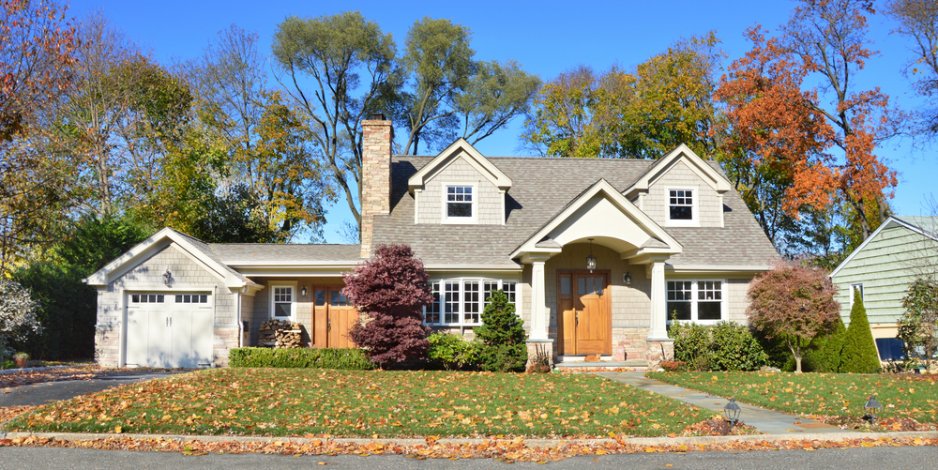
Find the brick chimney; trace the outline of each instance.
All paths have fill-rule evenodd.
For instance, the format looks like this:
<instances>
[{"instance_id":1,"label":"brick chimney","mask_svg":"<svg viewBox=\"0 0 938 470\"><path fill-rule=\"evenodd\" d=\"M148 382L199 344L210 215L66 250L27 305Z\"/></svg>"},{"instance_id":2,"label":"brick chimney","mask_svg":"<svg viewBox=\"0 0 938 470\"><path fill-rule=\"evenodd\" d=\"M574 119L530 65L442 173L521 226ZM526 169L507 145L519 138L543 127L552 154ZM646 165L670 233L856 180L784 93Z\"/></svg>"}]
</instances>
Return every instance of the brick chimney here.
<instances>
[{"instance_id":1,"label":"brick chimney","mask_svg":"<svg viewBox=\"0 0 938 470\"><path fill-rule=\"evenodd\" d=\"M384 115L372 115L362 122L363 137L362 146L361 216L361 258L369 258L372 252L373 230L373 216L378 215L387 215L390 211L390 160L393 135L393 129L391 121L385 119Z\"/></svg>"}]
</instances>

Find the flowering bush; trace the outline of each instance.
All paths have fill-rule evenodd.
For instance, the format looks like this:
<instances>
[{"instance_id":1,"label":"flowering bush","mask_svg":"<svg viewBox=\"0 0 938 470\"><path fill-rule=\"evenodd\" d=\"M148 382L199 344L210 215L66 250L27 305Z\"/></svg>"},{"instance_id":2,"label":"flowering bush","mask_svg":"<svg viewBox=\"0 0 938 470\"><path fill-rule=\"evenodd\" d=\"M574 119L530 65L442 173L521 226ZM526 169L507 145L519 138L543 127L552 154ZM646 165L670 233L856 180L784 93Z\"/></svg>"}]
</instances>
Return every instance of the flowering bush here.
<instances>
[{"instance_id":1,"label":"flowering bush","mask_svg":"<svg viewBox=\"0 0 938 470\"><path fill-rule=\"evenodd\" d=\"M7 345L12 341L23 341L30 335L41 331L41 326L37 317L37 304L31 297L30 292L19 284L9 280L0 279L0 361L8 359L10 352Z\"/></svg>"}]
</instances>

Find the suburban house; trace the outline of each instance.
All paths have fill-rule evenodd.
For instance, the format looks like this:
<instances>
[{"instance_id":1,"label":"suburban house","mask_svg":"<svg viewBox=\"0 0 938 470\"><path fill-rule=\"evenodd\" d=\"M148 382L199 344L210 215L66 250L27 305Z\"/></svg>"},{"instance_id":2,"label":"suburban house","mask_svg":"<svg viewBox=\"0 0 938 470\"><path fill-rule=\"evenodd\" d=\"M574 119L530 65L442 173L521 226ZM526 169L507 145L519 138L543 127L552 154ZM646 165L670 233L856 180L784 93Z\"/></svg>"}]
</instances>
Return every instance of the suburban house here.
<instances>
[{"instance_id":1,"label":"suburban house","mask_svg":"<svg viewBox=\"0 0 938 470\"><path fill-rule=\"evenodd\" d=\"M938 275L938 217L901 216L888 218L832 272L831 279L838 289L837 300L841 306L841 317L848 324L855 293L861 296L882 360L896 359L903 354L901 343L895 340L898 331L897 323L904 312L902 304L910 283L919 275Z\"/></svg>"},{"instance_id":2,"label":"suburban house","mask_svg":"<svg viewBox=\"0 0 938 470\"><path fill-rule=\"evenodd\" d=\"M707 324L724 320L746 322L747 290L753 276L769 269L779 256L716 162L703 160L683 144L658 160L485 157L462 138L433 157L392 156L392 124L382 118L364 121L361 245L207 244L168 228L157 233L86 279L99 290L95 356L102 365L184 367L225 365L229 348L258 343L260 325L270 319L286 319L302 324L306 343L312 347L350 347L347 331L359 316L341 292L344 276L382 244L409 244L430 272L435 303L425 306L425 322L432 327L470 335L480 321L488 293L499 288L507 293L525 323L530 347L545 346L557 362L602 361L655 362L673 353L666 329L670 317Z\"/></svg>"}]
</instances>

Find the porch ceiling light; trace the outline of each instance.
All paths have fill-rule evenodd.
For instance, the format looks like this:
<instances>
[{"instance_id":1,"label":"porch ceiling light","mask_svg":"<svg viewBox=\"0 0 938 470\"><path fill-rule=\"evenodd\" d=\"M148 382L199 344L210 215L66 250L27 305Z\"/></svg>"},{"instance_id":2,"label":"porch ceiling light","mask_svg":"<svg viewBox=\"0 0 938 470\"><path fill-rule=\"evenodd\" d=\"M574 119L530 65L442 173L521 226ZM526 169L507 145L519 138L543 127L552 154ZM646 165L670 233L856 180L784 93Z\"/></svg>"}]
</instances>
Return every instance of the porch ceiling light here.
<instances>
[{"instance_id":1,"label":"porch ceiling light","mask_svg":"<svg viewBox=\"0 0 938 470\"><path fill-rule=\"evenodd\" d=\"M597 261L592 252L592 244L593 238L589 238L590 248L590 252L586 259L587 269L592 273L596 269L597 265Z\"/></svg>"}]
</instances>

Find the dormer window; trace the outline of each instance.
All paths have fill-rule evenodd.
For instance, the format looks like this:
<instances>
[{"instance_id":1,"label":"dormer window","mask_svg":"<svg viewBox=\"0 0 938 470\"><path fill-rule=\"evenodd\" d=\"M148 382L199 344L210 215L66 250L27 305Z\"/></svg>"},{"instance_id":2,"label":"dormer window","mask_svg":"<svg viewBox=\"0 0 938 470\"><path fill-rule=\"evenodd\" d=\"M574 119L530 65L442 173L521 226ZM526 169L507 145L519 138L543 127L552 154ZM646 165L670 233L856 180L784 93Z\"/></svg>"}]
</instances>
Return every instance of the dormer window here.
<instances>
[{"instance_id":1,"label":"dormer window","mask_svg":"<svg viewBox=\"0 0 938 470\"><path fill-rule=\"evenodd\" d=\"M452 223L468 223L474 221L476 215L474 185L453 184L451 185L446 185L444 215L444 221Z\"/></svg>"},{"instance_id":2,"label":"dormer window","mask_svg":"<svg viewBox=\"0 0 938 470\"><path fill-rule=\"evenodd\" d=\"M697 206L695 196L695 190L687 188L670 188L668 191L668 222L674 225L687 225L697 223Z\"/></svg>"}]
</instances>

